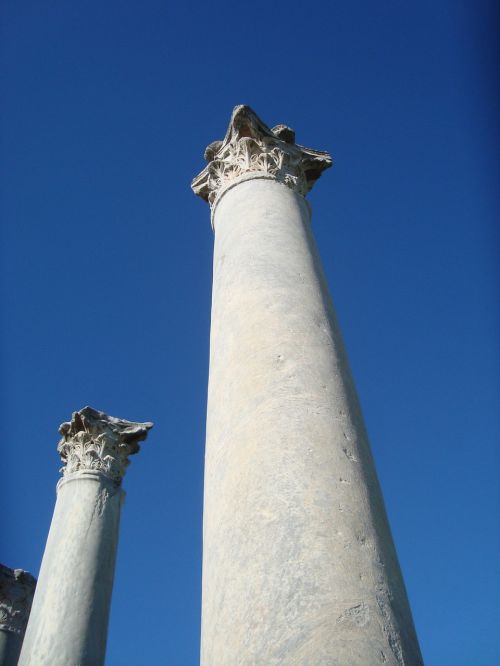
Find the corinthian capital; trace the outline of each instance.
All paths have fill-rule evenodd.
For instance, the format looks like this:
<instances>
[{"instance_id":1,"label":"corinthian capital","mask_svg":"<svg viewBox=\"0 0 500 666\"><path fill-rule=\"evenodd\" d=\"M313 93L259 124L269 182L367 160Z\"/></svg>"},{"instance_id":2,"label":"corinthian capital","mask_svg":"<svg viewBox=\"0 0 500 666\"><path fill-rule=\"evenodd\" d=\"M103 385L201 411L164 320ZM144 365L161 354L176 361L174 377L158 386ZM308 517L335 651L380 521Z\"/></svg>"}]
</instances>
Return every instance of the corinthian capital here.
<instances>
[{"instance_id":1,"label":"corinthian capital","mask_svg":"<svg viewBox=\"0 0 500 666\"><path fill-rule=\"evenodd\" d=\"M146 438L149 429L154 425L150 422L138 423L116 418L88 407L77 412L73 413L71 421L63 423L59 429L62 437L58 445L58 451L64 464L61 470L64 476L80 471L97 471L105 475L120 484L129 463L128 456L137 453L140 449L138 442Z\"/></svg>"},{"instance_id":2,"label":"corinthian capital","mask_svg":"<svg viewBox=\"0 0 500 666\"><path fill-rule=\"evenodd\" d=\"M22 635L24 633L29 616L36 584L35 578L27 572L20 569L12 569L0 564L0 629Z\"/></svg>"},{"instance_id":3,"label":"corinthian capital","mask_svg":"<svg viewBox=\"0 0 500 666\"><path fill-rule=\"evenodd\" d=\"M249 177L263 177L272 178L281 182L303 195L309 191L324 170L332 165L332 159L328 153L307 148L295 143L295 132L285 125L279 125L270 130L247 105L239 105L234 109L224 141L215 141L206 148L205 155L208 165L192 182L193 191L213 207L220 195L230 186Z\"/></svg>"}]
</instances>

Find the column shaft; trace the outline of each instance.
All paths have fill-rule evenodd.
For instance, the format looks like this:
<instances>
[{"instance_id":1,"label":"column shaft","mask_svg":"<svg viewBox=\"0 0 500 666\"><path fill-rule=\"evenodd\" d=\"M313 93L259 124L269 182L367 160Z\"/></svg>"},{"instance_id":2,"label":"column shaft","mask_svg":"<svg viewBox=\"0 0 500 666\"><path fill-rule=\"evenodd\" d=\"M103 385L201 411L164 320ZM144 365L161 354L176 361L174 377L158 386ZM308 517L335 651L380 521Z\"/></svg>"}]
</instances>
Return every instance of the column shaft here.
<instances>
[{"instance_id":1,"label":"column shaft","mask_svg":"<svg viewBox=\"0 0 500 666\"><path fill-rule=\"evenodd\" d=\"M63 478L59 481L56 504L40 572L39 580L19 662L19 666L100 666L104 663L109 615L117 549L121 506L124 496L121 486L122 478L129 463L128 456L139 451L138 442L146 438L151 423L136 423L115 418L88 407L73 413L71 421L61 425L58 450L64 463Z\"/></svg>"},{"instance_id":2,"label":"column shaft","mask_svg":"<svg viewBox=\"0 0 500 666\"><path fill-rule=\"evenodd\" d=\"M4 629L0 628L0 666L16 666L17 664L23 640L23 636L19 634L7 631Z\"/></svg>"},{"instance_id":3,"label":"column shaft","mask_svg":"<svg viewBox=\"0 0 500 666\"><path fill-rule=\"evenodd\" d=\"M78 472L60 480L55 509L40 572L39 583L26 633L20 665L66 666L73 664L80 666L97 666L104 663L109 615L118 539L121 503L124 491L102 473Z\"/></svg>"},{"instance_id":4,"label":"column shaft","mask_svg":"<svg viewBox=\"0 0 500 666\"><path fill-rule=\"evenodd\" d=\"M214 214L215 244L205 482L202 645L203 666L298 664L352 666L383 664L396 666L422 664L408 603L359 406L335 316L310 229L310 213L304 198L279 181L256 177L227 189L216 203Z\"/></svg>"}]
</instances>

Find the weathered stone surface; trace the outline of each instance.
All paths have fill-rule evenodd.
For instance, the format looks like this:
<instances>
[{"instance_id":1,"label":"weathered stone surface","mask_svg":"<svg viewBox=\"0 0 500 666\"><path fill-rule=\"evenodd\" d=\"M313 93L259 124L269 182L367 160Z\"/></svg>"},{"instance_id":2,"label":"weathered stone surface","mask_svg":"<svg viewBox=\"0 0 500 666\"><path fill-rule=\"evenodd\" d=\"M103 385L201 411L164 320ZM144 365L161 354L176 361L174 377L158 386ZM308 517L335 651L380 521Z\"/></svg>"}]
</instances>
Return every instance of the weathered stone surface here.
<instances>
[{"instance_id":1,"label":"weathered stone surface","mask_svg":"<svg viewBox=\"0 0 500 666\"><path fill-rule=\"evenodd\" d=\"M65 464L61 471L65 476L78 471L89 470L98 471L120 483L129 463L128 456L137 453L140 448L138 443L146 438L148 430L154 425L150 422L138 423L116 418L87 406L78 412L73 413L71 421L61 424L59 431L62 437L58 445L58 451Z\"/></svg>"},{"instance_id":2,"label":"weathered stone surface","mask_svg":"<svg viewBox=\"0 0 500 666\"><path fill-rule=\"evenodd\" d=\"M205 155L208 165L192 182L192 188L195 193L210 203L214 207L220 195L228 188L249 177L269 177L281 182L302 194L306 194L324 170L332 165L332 159L328 153L307 148L295 143L295 131L284 125L278 125L272 129L268 128L247 105L239 105L234 109L224 141L215 141L206 148Z\"/></svg>"},{"instance_id":3,"label":"weathered stone surface","mask_svg":"<svg viewBox=\"0 0 500 666\"><path fill-rule=\"evenodd\" d=\"M243 173L233 187L209 179L205 171L202 179L195 179L195 191L206 197L215 192L214 232L215 240L205 476L202 626L202 666L266 665L415 666L423 663L359 405L339 329L311 231L309 207L298 189L267 172L245 180ZM214 146L208 157L221 155L221 146Z\"/></svg>"},{"instance_id":4,"label":"weathered stone surface","mask_svg":"<svg viewBox=\"0 0 500 666\"><path fill-rule=\"evenodd\" d=\"M20 569L12 569L0 564L0 666L16 666L18 659L32 603L36 582L35 578L29 573Z\"/></svg>"},{"instance_id":5,"label":"weathered stone surface","mask_svg":"<svg viewBox=\"0 0 500 666\"><path fill-rule=\"evenodd\" d=\"M20 666L99 666L104 663L109 615L119 531L120 513L124 495L120 481L128 463L127 456L139 450L138 441L143 440L153 424L124 421L87 407L73 414L71 422L62 425L60 431L63 436L58 448L65 465L63 475L58 484L58 496L44 555L32 610L19 662Z\"/></svg>"}]
</instances>

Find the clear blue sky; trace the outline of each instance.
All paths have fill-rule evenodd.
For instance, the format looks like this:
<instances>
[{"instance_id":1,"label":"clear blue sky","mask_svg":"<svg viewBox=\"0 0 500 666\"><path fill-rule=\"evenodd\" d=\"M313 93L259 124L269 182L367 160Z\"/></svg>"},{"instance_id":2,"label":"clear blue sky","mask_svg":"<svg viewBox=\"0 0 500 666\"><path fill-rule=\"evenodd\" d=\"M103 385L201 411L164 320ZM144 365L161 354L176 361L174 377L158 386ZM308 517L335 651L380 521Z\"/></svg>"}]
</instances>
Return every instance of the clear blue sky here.
<instances>
[{"instance_id":1,"label":"clear blue sky","mask_svg":"<svg viewBox=\"0 0 500 666\"><path fill-rule=\"evenodd\" d=\"M4 0L2 7L1 215L2 219L2 562L37 574L54 505L59 460L56 451L58 425L86 403L122 418L155 421L155 427L128 471L108 648L108 666L195 666L198 658L201 567L202 476L210 309L212 236L207 205L190 193L189 182L202 168L205 145L223 136L234 104L249 103L268 124L286 123L296 129L298 142L332 152L336 165L322 177L311 194L313 223L351 360L426 663L432 666L489 666L500 662L498 631L498 521L499 349L497 195L499 138L494 3L452 0L286 3L79 1Z\"/></svg>"}]
</instances>

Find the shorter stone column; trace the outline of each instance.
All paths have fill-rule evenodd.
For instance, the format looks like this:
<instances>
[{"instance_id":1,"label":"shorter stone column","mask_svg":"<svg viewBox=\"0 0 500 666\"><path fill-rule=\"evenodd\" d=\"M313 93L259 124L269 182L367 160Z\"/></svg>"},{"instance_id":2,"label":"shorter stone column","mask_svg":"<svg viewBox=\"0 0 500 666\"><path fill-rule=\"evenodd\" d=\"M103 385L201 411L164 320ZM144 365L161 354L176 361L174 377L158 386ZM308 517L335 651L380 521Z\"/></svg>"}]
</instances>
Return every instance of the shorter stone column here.
<instances>
[{"instance_id":1,"label":"shorter stone column","mask_svg":"<svg viewBox=\"0 0 500 666\"><path fill-rule=\"evenodd\" d=\"M31 607L36 584L35 578L29 573L21 569L12 569L0 564L0 666L16 666L21 648Z\"/></svg>"},{"instance_id":2,"label":"shorter stone column","mask_svg":"<svg viewBox=\"0 0 500 666\"><path fill-rule=\"evenodd\" d=\"M138 442L145 439L153 423L135 423L115 418L86 406L79 412L73 413L72 421L61 424L58 450L64 463L63 476L57 487L57 500L40 572L37 588L19 662L19 666L99 666L104 663L108 623L119 530L120 513L124 492L121 487L122 478L129 463L128 456L139 451Z\"/></svg>"}]
</instances>

